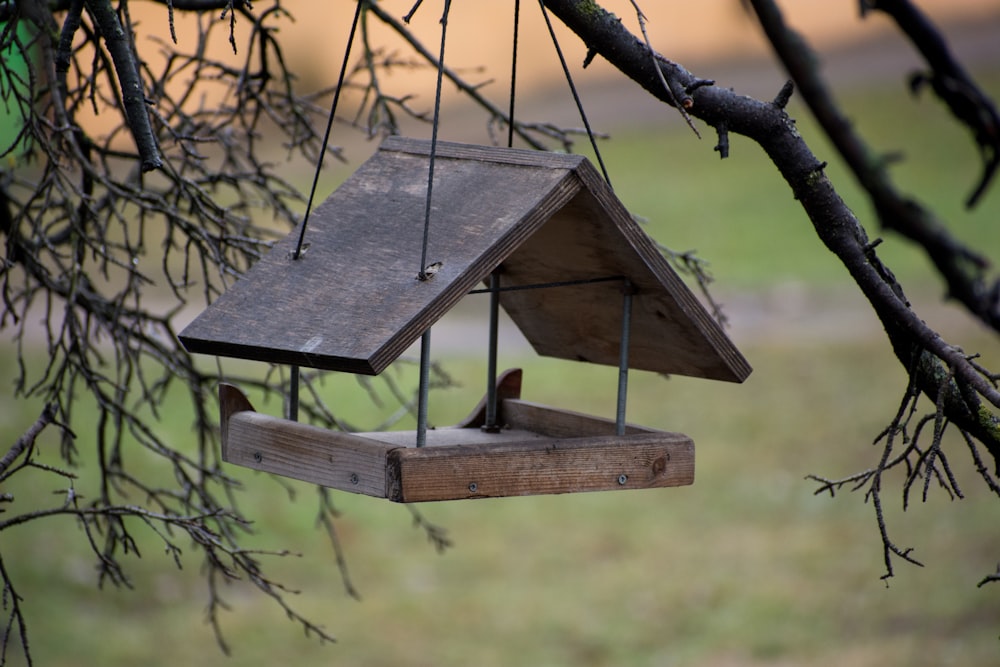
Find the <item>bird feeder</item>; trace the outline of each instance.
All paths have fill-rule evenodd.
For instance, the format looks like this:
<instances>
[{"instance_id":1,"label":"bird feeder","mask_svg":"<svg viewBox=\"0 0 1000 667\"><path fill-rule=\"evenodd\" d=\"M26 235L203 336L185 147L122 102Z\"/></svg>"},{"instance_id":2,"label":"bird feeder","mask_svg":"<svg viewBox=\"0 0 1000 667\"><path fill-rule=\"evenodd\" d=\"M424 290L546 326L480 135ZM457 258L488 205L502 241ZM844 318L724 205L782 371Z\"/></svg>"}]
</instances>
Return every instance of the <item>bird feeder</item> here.
<instances>
[{"instance_id":1,"label":"bird feeder","mask_svg":"<svg viewBox=\"0 0 1000 667\"><path fill-rule=\"evenodd\" d=\"M649 371L741 383L750 373L749 365L590 164L583 156L436 142L431 224L425 225L430 142L391 137L314 212L308 227L309 252L297 254L297 231L281 241L179 335L190 352L370 375L379 374L470 292L485 291L504 309L537 353L546 356ZM489 383L487 396L460 425L417 432L345 433L257 413L237 387L220 387L223 460L341 490L404 502L677 486L694 482L694 448L690 437L624 423L622 404L616 421L520 400L521 372L512 370ZM428 266L421 267L423 242Z\"/></svg>"}]
</instances>

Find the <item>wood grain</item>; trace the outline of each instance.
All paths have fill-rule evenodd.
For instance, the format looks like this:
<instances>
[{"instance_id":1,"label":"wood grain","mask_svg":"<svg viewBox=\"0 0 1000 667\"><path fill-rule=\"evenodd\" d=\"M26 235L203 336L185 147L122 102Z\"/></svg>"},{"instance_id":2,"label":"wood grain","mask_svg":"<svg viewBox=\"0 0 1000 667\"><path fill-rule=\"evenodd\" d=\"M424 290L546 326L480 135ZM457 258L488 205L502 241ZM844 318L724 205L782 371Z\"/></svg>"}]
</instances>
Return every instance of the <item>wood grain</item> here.
<instances>
[{"instance_id":1,"label":"wood grain","mask_svg":"<svg viewBox=\"0 0 1000 667\"><path fill-rule=\"evenodd\" d=\"M486 432L477 427L454 427L427 431L427 447L415 448L415 432L392 432L355 434L333 431L257 413L239 390L226 384L222 389L223 459L229 463L337 489L400 502L421 502L474 498L669 487L694 483L694 444L684 435L631 426L625 436L613 436L614 422L514 399L505 399L501 406L508 425L497 433Z\"/></svg>"},{"instance_id":2,"label":"wood grain","mask_svg":"<svg viewBox=\"0 0 1000 667\"><path fill-rule=\"evenodd\" d=\"M692 441L680 433L648 433L623 437L551 438L521 442L394 449L388 456L388 499L398 502L415 502L667 487L691 484L694 478L694 449Z\"/></svg>"},{"instance_id":3,"label":"wood grain","mask_svg":"<svg viewBox=\"0 0 1000 667\"><path fill-rule=\"evenodd\" d=\"M228 437L224 458L227 462L336 489L382 498L386 497L386 455L395 447L353 434L334 431L254 412L240 412L229 418Z\"/></svg>"},{"instance_id":4,"label":"wood grain","mask_svg":"<svg viewBox=\"0 0 1000 667\"><path fill-rule=\"evenodd\" d=\"M392 137L314 212L305 238L311 246L301 260L290 259L299 232L293 232L183 331L180 338L189 351L357 373L378 374L472 289L498 268L504 288L616 276L628 279L638 290L633 302L631 368L741 382L751 367L676 274L587 160L579 156L438 142L427 263L442 263L433 279L418 281L429 142ZM501 303L540 355L618 365L622 302L622 281L501 293Z\"/></svg>"}]
</instances>

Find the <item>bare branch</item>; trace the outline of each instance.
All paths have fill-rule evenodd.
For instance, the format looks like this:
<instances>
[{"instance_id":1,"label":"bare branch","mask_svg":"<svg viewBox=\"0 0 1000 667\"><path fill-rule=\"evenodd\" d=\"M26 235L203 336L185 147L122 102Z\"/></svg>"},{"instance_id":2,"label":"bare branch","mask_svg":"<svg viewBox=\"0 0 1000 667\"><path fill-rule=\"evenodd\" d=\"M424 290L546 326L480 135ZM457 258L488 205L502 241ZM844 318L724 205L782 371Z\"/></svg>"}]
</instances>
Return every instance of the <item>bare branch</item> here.
<instances>
[{"instance_id":1,"label":"bare branch","mask_svg":"<svg viewBox=\"0 0 1000 667\"><path fill-rule=\"evenodd\" d=\"M994 103L981 89L953 55L947 43L929 17L908 0L865 0L861 7L882 11L891 17L921 53L930 68L930 73L919 73L912 76L910 82L914 94L928 82L937 96L945 103L956 119L970 130L979 150L983 165L982 175L966 201L966 207L973 208L991 183L1000 165L1000 116Z\"/></svg>"},{"instance_id":2,"label":"bare branch","mask_svg":"<svg viewBox=\"0 0 1000 667\"><path fill-rule=\"evenodd\" d=\"M21 435L0 460L0 482L2 482L9 476L8 469L21 455L31 450L37 437L43 429L54 421L56 413L56 407L55 403L49 403L45 407L37 420Z\"/></svg>"},{"instance_id":3,"label":"bare branch","mask_svg":"<svg viewBox=\"0 0 1000 667\"><path fill-rule=\"evenodd\" d=\"M142 171L147 172L162 167L162 160L149 122L143 85L139 75L139 69L134 59L130 36L126 34L109 0L85 0L85 4L99 29L112 57L119 78L125 115L139 152Z\"/></svg>"},{"instance_id":4,"label":"bare branch","mask_svg":"<svg viewBox=\"0 0 1000 667\"><path fill-rule=\"evenodd\" d=\"M759 0L752 3L762 26L776 52L797 86L804 100L871 199L882 226L897 232L920 246L927 254L947 283L949 296L961 302L968 310L994 329L1000 331L1000 281L988 275L990 264L981 254L965 245L949 232L944 222L912 197L905 197L898 192L889 174L886 161L876 156L854 129L853 125L841 111L820 74L817 59L803 38L786 25L776 5L770 0ZM957 70L949 69L949 76L965 76ZM995 129L994 141L1000 142L1000 131ZM991 115L984 112L983 117L988 119Z\"/></svg>"},{"instance_id":5,"label":"bare branch","mask_svg":"<svg viewBox=\"0 0 1000 667\"><path fill-rule=\"evenodd\" d=\"M7 664L8 650L15 646L15 635L19 642L24 656L29 667L33 664L28 636L27 623L21 605L23 599L16 591L12 580L7 570L1 552L0 555L0 581L2 581L2 589L0 593L3 603L2 609L9 611L0 636L0 664Z\"/></svg>"}]
</instances>

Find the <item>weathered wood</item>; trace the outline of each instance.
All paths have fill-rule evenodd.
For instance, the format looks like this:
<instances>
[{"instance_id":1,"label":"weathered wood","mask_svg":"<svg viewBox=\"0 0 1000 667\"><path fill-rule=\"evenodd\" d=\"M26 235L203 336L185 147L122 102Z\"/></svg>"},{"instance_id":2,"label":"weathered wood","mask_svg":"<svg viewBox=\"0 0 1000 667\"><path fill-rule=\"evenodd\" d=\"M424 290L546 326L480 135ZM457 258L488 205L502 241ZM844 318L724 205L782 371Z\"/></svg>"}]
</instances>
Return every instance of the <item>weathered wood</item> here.
<instances>
[{"instance_id":1,"label":"weathered wood","mask_svg":"<svg viewBox=\"0 0 1000 667\"><path fill-rule=\"evenodd\" d=\"M222 382L219 388L222 459L227 462L328 487L382 498L386 497L385 474L387 452L393 448L389 445L348 433L332 431L255 412L250 402L238 388Z\"/></svg>"},{"instance_id":2,"label":"weathered wood","mask_svg":"<svg viewBox=\"0 0 1000 667\"><path fill-rule=\"evenodd\" d=\"M633 300L631 368L742 382L751 369L584 157L438 142L427 263L442 263L431 280L419 280L429 142L392 138L314 212L306 236L309 251L297 261L290 258L299 234L295 230L182 332L181 340L190 351L367 374L379 373L473 288L498 268L504 288L620 276L639 289ZM605 283L502 292L500 302L540 354L617 366L619 355L622 280Z\"/></svg>"},{"instance_id":3,"label":"weathered wood","mask_svg":"<svg viewBox=\"0 0 1000 667\"><path fill-rule=\"evenodd\" d=\"M229 418L227 443L224 458L227 462L332 488L382 498L386 496L385 476L387 455L394 447L368 438L344 432L334 431L254 412L241 412Z\"/></svg>"},{"instance_id":4,"label":"weathered wood","mask_svg":"<svg viewBox=\"0 0 1000 667\"><path fill-rule=\"evenodd\" d=\"M508 369L499 375L496 380L497 422L503 424L503 414L499 411L502 407L504 400L520 398L523 374L521 369ZM467 418L455 425L460 428L478 428L486 424L487 396L483 397Z\"/></svg>"},{"instance_id":5,"label":"weathered wood","mask_svg":"<svg viewBox=\"0 0 1000 667\"><path fill-rule=\"evenodd\" d=\"M614 422L513 399L503 400L502 407L507 427L493 434L474 427L435 429L427 432L427 446L416 449L414 431L356 434L332 431L254 412L248 400L237 388L226 385L219 388L222 406L223 458L227 462L336 489L403 502L653 488L692 484L694 473L694 444L686 435L630 426L626 436L613 436Z\"/></svg>"},{"instance_id":6,"label":"weathered wood","mask_svg":"<svg viewBox=\"0 0 1000 667\"><path fill-rule=\"evenodd\" d=\"M429 429L426 434L425 447L442 447L458 445L479 445L514 442L519 443L544 440L546 436L525 429L508 427L495 432L484 431L478 428L449 426L448 427ZM415 447L417 431L407 430L405 431L363 432L356 434L385 444L401 447Z\"/></svg>"},{"instance_id":7,"label":"weathered wood","mask_svg":"<svg viewBox=\"0 0 1000 667\"><path fill-rule=\"evenodd\" d=\"M395 449L388 456L388 498L397 502L414 502L666 487L692 484L694 477L694 449L692 441L685 435L672 433L649 433L622 437L548 438L526 442L502 442L491 444Z\"/></svg>"},{"instance_id":8,"label":"weathered wood","mask_svg":"<svg viewBox=\"0 0 1000 667\"><path fill-rule=\"evenodd\" d=\"M742 381L751 369L720 328L681 281L655 245L598 178L576 196L512 254L502 265L501 286L535 285L557 275L568 281L593 280L608 276L626 277L633 290L629 359L630 368L715 379ZM612 365L617 363L622 326L623 280L531 290L505 291L500 294L501 305L540 355ZM587 176L592 169L587 162L576 170L577 176ZM605 196L599 203L595 191Z\"/></svg>"},{"instance_id":9,"label":"weathered wood","mask_svg":"<svg viewBox=\"0 0 1000 667\"><path fill-rule=\"evenodd\" d=\"M290 258L297 241L297 230L287 237L182 332L181 340L190 351L367 374L378 374L509 255L520 243L574 195L580 184L569 169L496 162L472 162L448 157L447 146L442 145L437 165L427 263L442 262L432 279L419 281L427 166L425 156L392 150L391 141L313 212L306 237L311 247L299 261Z\"/></svg>"},{"instance_id":10,"label":"weathered wood","mask_svg":"<svg viewBox=\"0 0 1000 667\"><path fill-rule=\"evenodd\" d=\"M220 418L221 448L223 460L227 460L227 448L229 440L229 433L228 429L230 417L240 412L249 411L254 411L253 406L244 394L236 387L227 383L219 383Z\"/></svg>"},{"instance_id":11,"label":"weathered wood","mask_svg":"<svg viewBox=\"0 0 1000 667\"><path fill-rule=\"evenodd\" d=\"M557 409L547 406L517 399L509 399L502 402L502 408L506 423L553 438L569 438L585 436L613 436L616 432L616 425L615 421L564 409ZM632 424L626 424L625 435L663 432Z\"/></svg>"}]
</instances>

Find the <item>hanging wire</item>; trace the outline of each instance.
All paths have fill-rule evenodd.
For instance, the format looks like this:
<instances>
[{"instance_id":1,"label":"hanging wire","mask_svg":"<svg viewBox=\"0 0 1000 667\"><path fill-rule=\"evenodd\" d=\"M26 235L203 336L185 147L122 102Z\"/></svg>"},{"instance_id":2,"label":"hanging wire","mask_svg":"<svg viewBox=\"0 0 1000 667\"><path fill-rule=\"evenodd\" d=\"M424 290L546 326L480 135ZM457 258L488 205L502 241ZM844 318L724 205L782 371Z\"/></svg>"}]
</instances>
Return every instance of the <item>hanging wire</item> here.
<instances>
[{"instance_id":1,"label":"hanging wire","mask_svg":"<svg viewBox=\"0 0 1000 667\"><path fill-rule=\"evenodd\" d=\"M498 423L497 366L499 315L499 294L500 282L499 267L490 274L489 290L490 294L489 315L486 401L485 422L481 429L487 432L499 432L500 428ZM514 5L510 87L507 148L511 148L513 144L515 103L519 24L519 0L515 0Z\"/></svg>"},{"instance_id":2,"label":"hanging wire","mask_svg":"<svg viewBox=\"0 0 1000 667\"><path fill-rule=\"evenodd\" d=\"M337 107L339 102L340 95L346 75L346 71L353 42L362 9L367 0L358 0L349 35L342 64L333 98L326 128L305 212L301 225L296 248L293 254L293 259L298 260L301 256L306 228L311 211L323 162L326 154Z\"/></svg>"},{"instance_id":3,"label":"hanging wire","mask_svg":"<svg viewBox=\"0 0 1000 667\"><path fill-rule=\"evenodd\" d=\"M327 151L341 91L343 87L352 46L363 5L368 0L358 0L333 98L323 139L304 215L301 224L295 250L292 255L293 260L301 259L304 243L305 233L312 208L320 174ZM298 421L300 369L297 365L292 365L291 370L288 410L288 419L292 421Z\"/></svg>"},{"instance_id":4,"label":"hanging wire","mask_svg":"<svg viewBox=\"0 0 1000 667\"><path fill-rule=\"evenodd\" d=\"M596 138L591 128L568 66L557 38L543 0L539 0L539 4L552 41L563 69L564 74L579 112L605 181L611 186L611 182L602 157L597 145Z\"/></svg>"},{"instance_id":5,"label":"hanging wire","mask_svg":"<svg viewBox=\"0 0 1000 667\"><path fill-rule=\"evenodd\" d=\"M429 233L437 139L440 117L440 109L448 15L450 10L451 0L445 0L441 21L441 41L439 53L431 143L429 161L420 267L417 278L422 281L428 280L433 274L428 271L427 252ZM426 443L428 395L429 391L430 345L430 327L422 334L418 404L416 447L423 447ZM414 7L410 14L420 5L419 1Z\"/></svg>"},{"instance_id":6,"label":"hanging wire","mask_svg":"<svg viewBox=\"0 0 1000 667\"><path fill-rule=\"evenodd\" d=\"M428 280L432 274L428 273L427 253L429 234L436 152L440 113L441 96L443 79L447 23L451 4L451 0L445 0L441 22L441 41L439 51L431 143L428 173L428 179L425 202L425 211L420 266L417 276L419 280L424 281Z\"/></svg>"},{"instance_id":7,"label":"hanging wire","mask_svg":"<svg viewBox=\"0 0 1000 667\"><path fill-rule=\"evenodd\" d=\"M515 0L514 5L511 69L508 123L508 140L507 145L509 149L513 144L514 126L514 119L516 88L517 59L518 53L519 23L519 12L520 0Z\"/></svg>"}]
</instances>

